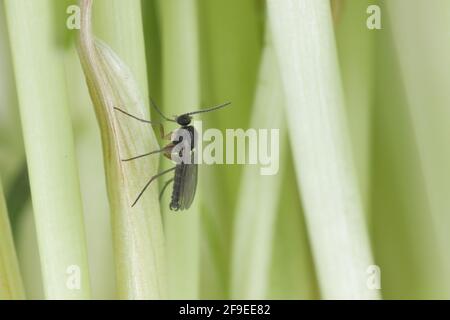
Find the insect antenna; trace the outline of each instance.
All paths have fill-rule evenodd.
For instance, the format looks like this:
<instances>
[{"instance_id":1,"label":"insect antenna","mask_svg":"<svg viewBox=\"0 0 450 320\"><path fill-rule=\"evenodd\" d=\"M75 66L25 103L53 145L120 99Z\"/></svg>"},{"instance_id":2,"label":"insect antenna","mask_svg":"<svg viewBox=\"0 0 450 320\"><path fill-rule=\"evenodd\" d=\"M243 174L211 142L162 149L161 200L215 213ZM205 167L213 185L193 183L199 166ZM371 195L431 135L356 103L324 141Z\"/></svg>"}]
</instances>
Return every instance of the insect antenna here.
<instances>
[{"instance_id":1,"label":"insect antenna","mask_svg":"<svg viewBox=\"0 0 450 320\"><path fill-rule=\"evenodd\" d=\"M150 97L151 104L153 107L157 112L164 120L172 122L176 122L176 120L170 118L165 116L162 112L157 106L153 99L151 98Z\"/></svg>"},{"instance_id":2,"label":"insect antenna","mask_svg":"<svg viewBox=\"0 0 450 320\"><path fill-rule=\"evenodd\" d=\"M153 121L142 119L127 112L122 109L118 108L119 107L114 107L114 109L138 121L149 124L162 124L159 122L155 121L151 120Z\"/></svg>"},{"instance_id":3,"label":"insect antenna","mask_svg":"<svg viewBox=\"0 0 450 320\"><path fill-rule=\"evenodd\" d=\"M214 111L225 107L231 105L231 102L229 102L216 106L210 108L197 111L187 113L187 115L191 116L192 115L203 113Z\"/></svg>"}]
</instances>

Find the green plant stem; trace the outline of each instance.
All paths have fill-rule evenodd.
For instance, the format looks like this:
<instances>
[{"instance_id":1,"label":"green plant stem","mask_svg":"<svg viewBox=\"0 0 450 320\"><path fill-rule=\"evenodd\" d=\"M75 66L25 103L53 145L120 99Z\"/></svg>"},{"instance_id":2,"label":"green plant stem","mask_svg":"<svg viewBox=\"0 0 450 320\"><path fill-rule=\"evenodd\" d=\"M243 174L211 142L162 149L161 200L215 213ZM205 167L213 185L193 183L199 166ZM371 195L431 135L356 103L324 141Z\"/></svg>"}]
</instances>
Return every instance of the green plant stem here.
<instances>
[{"instance_id":1,"label":"green plant stem","mask_svg":"<svg viewBox=\"0 0 450 320\"><path fill-rule=\"evenodd\" d=\"M11 231L6 204L3 193L2 185L0 180L0 300L21 299L25 298L22 281L18 264Z\"/></svg>"},{"instance_id":2,"label":"green plant stem","mask_svg":"<svg viewBox=\"0 0 450 320\"><path fill-rule=\"evenodd\" d=\"M231 289L233 299L311 299L317 297L316 281L302 214L295 178L291 173L293 169L291 155L288 149L287 126L284 117L284 96L278 64L271 39L268 37L263 53L258 83L250 127L258 129L279 129L279 139L270 140L273 147L279 140L279 170L274 176L262 176L260 170L260 166L246 166L243 170L234 227L231 271L232 275Z\"/></svg>"},{"instance_id":3,"label":"green plant stem","mask_svg":"<svg viewBox=\"0 0 450 320\"><path fill-rule=\"evenodd\" d=\"M270 176L261 176L260 171L260 166L247 166L244 170L239 194L242 195L238 202L233 238L232 281L231 290L233 299L263 299L268 297L270 277L270 266L272 255L272 245L275 231L278 205L280 196L283 172ZM272 145L278 143L281 160L285 157L285 147L287 143L283 126L283 114L281 110L284 100L278 65L272 44L268 42L263 52L259 82L255 99L251 124L251 128L279 129L279 141L271 141Z\"/></svg>"},{"instance_id":4,"label":"green plant stem","mask_svg":"<svg viewBox=\"0 0 450 320\"><path fill-rule=\"evenodd\" d=\"M178 115L189 111L196 110L200 107L200 86L197 11L197 0L162 0L160 4L162 28L163 84L163 100L164 110L167 115ZM169 297L175 299L199 299L200 235L199 231L201 199L199 192L202 187L198 186L195 200L190 209L181 215L175 214L169 210L168 203L170 199L170 191L167 191L166 196L163 200L163 207L168 258L169 281Z\"/></svg>"},{"instance_id":5,"label":"green plant stem","mask_svg":"<svg viewBox=\"0 0 450 320\"><path fill-rule=\"evenodd\" d=\"M93 7L93 29L96 36L110 46L130 69L136 81L142 96L147 100L149 96L148 91L147 69L146 64L145 47L142 18L141 5L141 0L95 0Z\"/></svg>"},{"instance_id":6,"label":"green plant stem","mask_svg":"<svg viewBox=\"0 0 450 320\"><path fill-rule=\"evenodd\" d=\"M5 190L8 191L22 168L25 161L25 155L23 143L15 84L10 50L9 45L9 39L6 22L5 9L2 2L0 5L0 69L1 71L0 75L0 166L2 169L0 173Z\"/></svg>"},{"instance_id":7,"label":"green plant stem","mask_svg":"<svg viewBox=\"0 0 450 320\"><path fill-rule=\"evenodd\" d=\"M426 2L416 0L412 1L385 1L390 24L392 32L406 94L408 106L419 157L419 164L427 197L436 245L443 270L450 270L450 255L448 251L450 220L449 212L450 208L450 199L448 192L450 185L450 150L448 146L448 137L450 133L450 117L448 88L450 84L450 75L447 71L450 66L450 47L448 36L450 2L441 0ZM450 297L450 278L445 271L436 283L440 285L440 298Z\"/></svg>"},{"instance_id":8,"label":"green plant stem","mask_svg":"<svg viewBox=\"0 0 450 320\"><path fill-rule=\"evenodd\" d=\"M142 36L132 37L133 32L142 33L142 25L132 19L140 19L140 1L100 1L95 3L105 10L115 9L109 13L116 17L112 22L122 21L119 32L125 32L118 38L123 40L123 44L108 38L127 60L125 64L107 45L95 40L91 30L92 0L81 0L82 16L79 44L79 54L99 124L102 138L107 186L112 218L116 271L117 287L119 298L128 299L157 299L166 297L164 241L158 197L157 183L151 184L135 207L131 207L142 188L158 170L158 162L156 158L141 159L130 162L122 162L123 158L159 149L151 127L115 111L119 107L140 118L149 119L149 109L140 95L143 89L146 93L145 65ZM135 70L144 85L135 83L133 74ZM129 61L131 65L131 70L126 66ZM138 61L128 60L134 57ZM141 53L133 52L142 49ZM104 24L103 32L108 24Z\"/></svg>"},{"instance_id":9,"label":"green plant stem","mask_svg":"<svg viewBox=\"0 0 450 320\"><path fill-rule=\"evenodd\" d=\"M269 289L267 299L319 299L320 297L318 288L317 277L315 270L306 228L304 216L304 212L300 198L296 176L292 174L295 170L292 157L292 153L288 145L284 160L280 165L283 169L284 175L282 178L282 192L279 199L277 210L278 210L273 242Z\"/></svg>"},{"instance_id":10,"label":"green plant stem","mask_svg":"<svg viewBox=\"0 0 450 320\"><path fill-rule=\"evenodd\" d=\"M55 27L52 23L53 1L47 0L26 1L22 0L5 1L15 73L31 186L33 204L35 215L45 292L47 299L85 299L90 297L90 288L87 256L83 222L81 201L66 92L64 71L62 57L56 43ZM80 286L67 286L71 276L80 276ZM73 269L76 274L67 274Z\"/></svg>"},{"instance_id":11,"label":"green plant stem","mask_svg":"<svg viewBox=\"0 0 450 320\"><path fill-rule=\"evenodd\" d=\"M365 224L363 208L351 155L337 57L329 0L305 0L301 2L293 0L268 0L268 9L272 33L280 67L287 104L287 115L292 141L297 177L301 188L307 224L322 296L326 299L342 298L359 299L378 299L378 292L367 287L367 269L373 262Z\"/></svg>"},{"instance_id":12,"label":"green plant stem","mask_svg":"<svg viewBox=\"0 0 450 320\"><path fill-rule=\"evenodd\" d=\"M14 233L17 255L20 269L23 281L26 298L30 300L40 300L45 299L44 288L43 290L42 274L39 259L39 254L35 224L31 200L25 203L21 214L22 216L18 223L14 228Z\"/></svg>"},{"instance_id":13,"label":"green plant stem","mask_svg":"<svg viewBox=\"0 0 450 320\"><path fill-rule=\"evenodd\" d=\"M134 78L135 78L140 92L147 101L148 94L145 53L141 13L141 2L136 0L129 1L125 0L95 0L93 3L93 22L94 32L98 38L103 40L115 51L123 62L130 68ZM121 124L126 124L131 120L121 118ZM123 290L119 289L119 296L125 298ZM84 178L89 179L95 179L95 177L85 175ZM96 250L100 249L98 241L96 241ZM98 261L99 264L107 263L104 258L102 261ZM89 185L91 189L95 185L91 183ZM97 292L93 288L93 295ZM128 104L122 107L129 108ZM83 176L81 176L81 182L83 183ZM91 163L93 157L91 154ZM105 171L96 171L100 173ZM105 290L104 286L101 290ZM98 123L95 123L96 128ZM96 201L97 205L100 202Z\"/></svg>"},{"instance_id":14,"label":"green plant stem","mask_svg":"<svg viewBox=\"0 0 450 320\"><path fill-rule=\"evenodd\" d=\"M375 40L376 30L367 29L366 22L368 15L364 14L370 4L377 4L372 0L344 0L341 5L340 15L336 27L337 42L346 106L349 129L355 161L364 207L368 207L370 188L369 172L371 143L371 114L374 101L375 77Z\"/></svg>"},{"instance_id":15,"label":"green plant stem","mask_svg":"<svg viewBox=\"0 0 450 320\"><path fill-rule=\"evenodd\" d=\"M373 111L373 154L372 161L371 222L373 250L382 272L383 298L388 299L442 299L446 289L446 268L442 261L443 254L436 240L436 230L433 225L432 212L430 207L415 135L397 57L398 52L394 47L389 19L384 19L383 28L377 36L376 54L377 58L377 94L376 107ZM386 12L386 7L382 7L382 12Z\"/></svg>"},{"instance_id":16,"label":"green plant stem","mask_svg":"<svg viewBox=\"0 0 450 320\"><path fill-rule=\"evenodd\" d=\"M235 0L199 0L199 21L201 40L202 104L211 105L232 101L232 106L227 110L202 115L204 126L223 130L227 128L244 128L248 127L257 79L264 34L262 28L263 14L263 2ZM202 229L201 293L202 298L224 299L229 297L231 246L231 235L237 196L235 189L240 182L240 174L241 166L217 165L213 166L203 166L203 207L201 222Z\"/></svg>"},{"instance_id":17,"label":"green plant stem","mask_svg":"<svg viewBox=\"0 0 450 320\"><path fill-rule=\"evenodd\" d=\"M79 167L80 184L83 200L84 218L88 248L90 273L96 276L91 278L92 299L113 299L117 297L115 287L115 275L110 210L106 190L103 157L100 137L95 114L86 84L83 71L80 67L80 62L75 47L74 45L65 53L65 62L67 85L71 88L69 96L75 140L75 145Z\"/></svg>"},{"instance_id":18,"label":"green plant stem","mask_svg":"<svg viewBox=\"0 0 450 320\"><path fill-rule=\"evenodd\" d=\"M149 91L152 98L156 101L162 101L162 74L161 46L159 0L149 0L142 2L143 19L147 65L147 75L149 79ZM157 114L155 110L150 112Z\"/></svg>"}]
</instances>

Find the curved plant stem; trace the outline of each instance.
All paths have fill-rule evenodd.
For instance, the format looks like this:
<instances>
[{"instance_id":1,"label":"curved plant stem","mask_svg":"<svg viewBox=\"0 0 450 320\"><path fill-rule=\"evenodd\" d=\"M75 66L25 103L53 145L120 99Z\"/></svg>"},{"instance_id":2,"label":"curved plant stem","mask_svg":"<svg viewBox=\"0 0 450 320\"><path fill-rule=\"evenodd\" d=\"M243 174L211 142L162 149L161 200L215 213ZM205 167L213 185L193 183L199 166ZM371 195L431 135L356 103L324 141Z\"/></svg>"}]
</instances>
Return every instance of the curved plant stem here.
<instances>
[{"instance_id":1,"label":"curved plant stem","mask_svg":"<svg viewBox=\"0 0 450 320\"><path fill-rule=\"evenodd\" d=\"M79 43L79 54L99 124L102 138L107 186L112 218L118 294L121 299L156 299L165 297L166 293L164 242L161 218L159 206L157 184L153 182L135 207L131 206L143 187L158 170L158 159L151 157L130 162L124 162L120 159L159 149L151 127L115 111L114 107L119 107L140 118L149 119L149 111L140 94L142 88L147 88L145 83L140 89L133 79L133 73L115 52L105 44L94 39L91 28L92 0L81 0L82 20ZM120 15L120 7L126 14L129 1L114 1L108 3L118 10L115 14ZM128 51L124 57L144 57L144 51L141 55ZM130 6L137 10L140 6L138 1L132 1ZM121 28L126 28L128 20L123 16ZM142 73L146 70L144 60L140 60L142 64ZM136 11L128 17L137 18ZM127 52L127 50L115 43L117 47ZM134 69L139 67L134 60ZM143 81L142 77L137 77Z\"/></svg>"},{"instance_id":2,"label":"curved plant stem","mask_svg":"<svg viewBox=\"0 0 450 320\"><path fill-rule=\"evenodd\" d=\"M367 287L367 269L373 262L365 224L362 202L359 192L350 150L342 91L340 81L329 0L286 0L282 1L268 0L268 9L272 32L281 72L287 104L287 112L292 139L297 178L300 184L309 234L311 241L322 297L328 299L342 298L357 299L369 299L378 298L378 292Z\"/></svg>"},{"instance_id":3,"label":"curved plant stem","mask_svg":"<svg viewBox=\"0 0 450 320\"><path fill-rule=\"evenodd\" d=\"M89 266L91 275L96 275L91 280L92 299L112 299L116 297L115 282L115 271L113 255L113 247L110 212L106 189L102 147L97 122L92 104L87 88L83 72L80 66L80 62L74 43L65 54L65 63L67 84L70 88L69 97L78 163L80 184L83 200L84 217L89 259Z\"/></svg>"},{"instance_id":4,"label":"curved plant stem","mask_svg":"<svg viewBox=\"0 0 450 320\"><path fill-rule=\"evenodd\" d=\"M73 138L66 92L63 58L56 43L57 34L52 23L53 1L45 0L28 1L24 0L5 1L16 80L29 172L45 292L47 299L85 299L90 297L90 288L81 199L73 143Z\"/></svg>"}]
</instances>

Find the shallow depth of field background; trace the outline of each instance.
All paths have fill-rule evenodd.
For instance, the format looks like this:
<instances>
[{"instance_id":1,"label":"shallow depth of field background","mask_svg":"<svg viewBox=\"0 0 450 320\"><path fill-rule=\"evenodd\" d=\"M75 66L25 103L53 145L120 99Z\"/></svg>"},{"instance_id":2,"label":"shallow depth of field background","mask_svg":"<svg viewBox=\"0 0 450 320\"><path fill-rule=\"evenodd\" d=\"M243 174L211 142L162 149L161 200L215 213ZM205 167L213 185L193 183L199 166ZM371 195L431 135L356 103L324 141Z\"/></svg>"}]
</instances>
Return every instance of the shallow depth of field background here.
<instances>
[{"instance_id":1,"label":"shallow depth of field background","mask_svg":"<svg viewBox=\"0 0 450 320\"><path fill-rule=\"evenodd\" d=\"M334 2L335 31L342 85L345 97L345 116L347 121L372 254L381 271L381 297L387 299L410 299L450 298L450 196L450 26L450 0L343 0ZM268 189L259 192L243 187L245 182L262 179L251 166L225 165L201 167L199 189L193 210L174 214L167 210L169 196L163 198L163 220L198 216L199 227L183 258L168 266L168 278L182 277L188 285L177 289L177 284L171 283L171 297L210 299L245 298L296 299L318 299L322 297L317 278L316 265L310 243L310 234L318 230L307 230L300 190L295 173L298 168L290 153L296 142L283 119L279 175L272 177ZM182 105L175 108L188 111L228 101L234 103L230 109L202 116L204 128L250 128L262 112L254 104L267 25L265 1L260 0L191 0L197 7L198 65L194 69L199 75L199 105ZM74 45L75 31L65 29L66 9L74 0L52 0L55 44L63 59L59 60L65 70L82 198L89 258L92 298L116 299L112 238L99 132ZM27 299L44 298L27 167L4 3L0 0L0 175ZM166 58L176 61L163 43L172 23L157 0L142 0L142 15L150 95L166 110L170 108L171 84L167 80ZM270 220L261 237L268 242L239 243L247 229L251 232L260 219ZM371 4L381 5L382 30L367 30L367 8ZM238 216L272 202L277 205L273 215L249 214L248 221ZM283 99L266 112L286 117ZM94 0L94 26L107 16L98 10L101 0ZM191 63L183 52L175 52L180 64ZM256 205L239 209L243 199L251 200ZM177 246L176 237L169 241L167 251ZM257 251L263 265L251 260ZM178 66L170 65L172 77ZM46 74L39 80L46 82Z\"/></svg>"}]
</instances>

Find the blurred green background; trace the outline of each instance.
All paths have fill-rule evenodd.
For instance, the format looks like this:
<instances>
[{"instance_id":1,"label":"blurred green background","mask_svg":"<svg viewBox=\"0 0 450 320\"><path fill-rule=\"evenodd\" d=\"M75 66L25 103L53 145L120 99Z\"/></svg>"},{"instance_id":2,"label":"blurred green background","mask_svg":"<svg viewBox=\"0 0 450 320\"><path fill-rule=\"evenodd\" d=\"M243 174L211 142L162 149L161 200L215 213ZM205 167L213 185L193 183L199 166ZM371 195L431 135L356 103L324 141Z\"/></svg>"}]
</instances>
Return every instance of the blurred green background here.
<instances>
[{"instance_id":1,"label":"blurred green background","mask_svg":"<svg viewBox=\"0 0 450 320\"><path fill-rule=\"evenodd\" d=\"M450 0L342 0L333 2L334 28L351 142L374 260L381 270L381 296L385 299L450 299L450 253L449 246L450 210L450 108ZM288 132L286 120L282 120L281 158L279 175L263 180L252 166L228 165L204 166L200 168L199 192L192 209L183 213L181 229L191 228L189 217L197 215L199 228L185 234L194 237L184 257L172 257L180 240L173 236L166 241L169 261L168 277L186 279L184 286L174 283L169 286L169 297L210 299L248 298L289 299L318 299L322 297L319 286L311 248L307 229L301 199L301 191L294 172L298 167L292 157L290 143L297 139ZM141 0L141 6L149 93L168 114L233 101L232 109L202 116L203 126L221 129L259 127L264 112L255 102L261 63L268 25L265 0L189 0L190 17L174 10L185 0L174 1ZM68 6L77 1L65 0L48 0L52 8L54 46L62 58L57 61L64 70L72 124L84 214L88 250L92 297L98 299L116 299L112 238L99 131L76 52L74 41L76 31L65 28ZM0 173L16 250L27 299L44 298L25 150L22 135L14 70L4 0L0 0ZM370 30L366 27L367 7L372 4L381 6L382 30ZM197 105L179 105L178 92L183 80L195 79L198 83L186 83L188 94L196 90ZM94 0L94 26L112 18L101 8L108 5ZM168 195L161 203L165 227L180 216L167 211ZM282 98L279 105L272 105L267 113L279 113L285 118L284 103ZM177 67L166 61L177 61L187 78L176 78ZM177 24L193 27L177 37ZM99 31L97 35L115 49L111 39ZM197 49L184 55L183 45L189 47L190 43ZM274 205L274 211L264 212L265 205ZM188 67L196 61L192 78ZM255 225L266 222L263 232ZM183 43L187 36L192 42ZM179 17L193 20L180 21Z\"/></svg>"}]
</instances>

